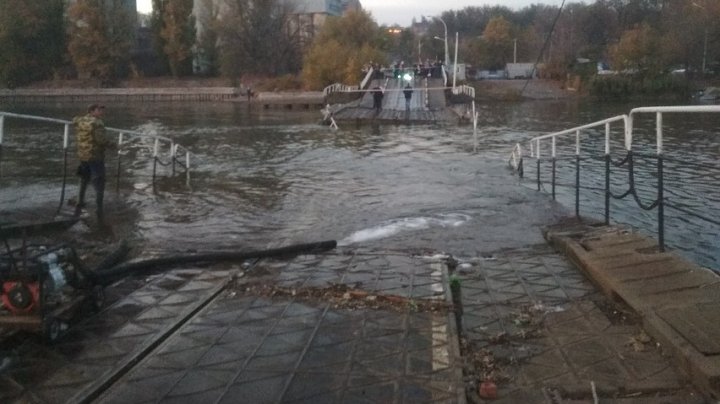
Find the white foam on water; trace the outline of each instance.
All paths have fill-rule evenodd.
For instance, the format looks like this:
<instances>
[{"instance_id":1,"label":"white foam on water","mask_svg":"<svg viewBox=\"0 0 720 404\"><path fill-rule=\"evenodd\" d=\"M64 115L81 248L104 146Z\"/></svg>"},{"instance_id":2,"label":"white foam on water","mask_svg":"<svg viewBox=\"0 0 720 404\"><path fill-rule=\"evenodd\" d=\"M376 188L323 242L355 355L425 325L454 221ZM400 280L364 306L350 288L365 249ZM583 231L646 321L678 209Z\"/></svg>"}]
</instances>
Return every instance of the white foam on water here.
<instances>
[{"instance_id":1,"label":"white foam on water","mask_svg":"<svg viewBox=\"0 0 720 404\"><path fill-rule=\"evenodd\" d=\"M390 220L379 224L370 228L360 230L337 242L340 247L372 240L384 239L403 232L423 230L433 227L456 227L465 223L472 218L468 215L457 213L452 213L448 214L441 214L434 217L415 217Z\"/></svg>"}]
</instances>

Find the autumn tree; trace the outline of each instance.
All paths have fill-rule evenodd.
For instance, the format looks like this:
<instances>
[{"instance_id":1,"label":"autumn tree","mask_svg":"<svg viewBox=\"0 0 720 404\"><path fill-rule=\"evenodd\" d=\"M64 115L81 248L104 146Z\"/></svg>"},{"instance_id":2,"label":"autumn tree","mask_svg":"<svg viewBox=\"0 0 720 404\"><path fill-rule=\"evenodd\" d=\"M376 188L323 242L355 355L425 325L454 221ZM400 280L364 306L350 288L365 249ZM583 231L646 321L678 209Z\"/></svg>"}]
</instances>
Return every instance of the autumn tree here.
<instances>
[{"instance_id":1,"label":"autumn tree","mask_svg":"<svg viewBox=\"0 0 720 404\"><path fill-rule=\"evenodd\" d=\"M483 56L483 63L492 69L498 69L503 68L510 58L512 51L513 42L512 25L503 17L500 16L491 18L483 33L482 39L485 52Z\"/></svg>"},{"instance_id":2,"label":"autumn tree","mask_svg":"<svg viewBox=\"0 0 720 404\"><path fill-rule=\"evenodd\" d=\"M219 11L214 0L201 0L201 5L198 9L197 19L199 28L197 35L197 53L198 73L203 75L214 76L219 72L219 52L218 45L219 37L218 33Z\"/></svg>"},{"instance_id":3,"label":"autumn tree","mask_svg":"<svg viewBox=\"0 0 720 404\"><path fill-rule=\"evenodd\" d=\"M245 73L275 75L299 72L301 60L300 38L297 31L287 22L292 11L292 3L279 0L256 1L252 0L226 0L223 4L223 12L218 21L217 32L219 39L220 61L220 69L223 75L235 80Z\"/></svg>"},{"instance_id":4,"label":"autumn tree","mask_svg":"<svg viewBox=\"0 0 720 404\"><path fill-rule=\"evenodd\" d=\"M134 16L129 15L119 0L112 0L108 2L97 0L78 0L69 8L69 39L68 48L73 62L80 76L99 79L105 84L127 73L134 28Z\"/></svg>"},{"instance_id":5,"label":"autumn tree","mask_svg":"<svg viewBox=\"0 0 720 404\"><path fill-rule=\"evenodd\" d=\"M656 73L661 67L659 62L660 58L658 54L659 50L658 46L659 36L657 32L652 29L649 24L642 24L632 29L627 30L623 33L618 44L612 47L610 52L614 67L619 70L624 70L635 71L643 74Z\"/></svg>"},{"instance_id":6,"label":"autumn tree","mask_svg":"<svg viewBox=\"0 0 720 404\"><path fill-rule=\"evenodd\" d=\"M164 2L162 13L162 28L160 31L160 36L163 41L163 51L167 59L171 73L175 77L186 74L192 73L192 50L195 43L195 19L192 14L193 10L193 0L176 0Z\"/></svg>"},{"instance_id":7,"label":"autumn tree","mask_svg":"<svg viewBox=\"0 0 720 404\"><path fill-rule=\"evenodd\" d=\"M0 82L7 86L12 87L26 84L32 81L49 78L56 71L64 67L63 58L65 45L64 24L64 4L62 0L0 0Z\"/></svg>"},{"instance_id":8,"label":"autumn tree","mask_svg":"<svg viewBox=\"0 0 720 404\"><path fill-rule=\"evenodd\" d=\"M158 73L165 74L170 71L168 58L165 53L165 39L163 38L162 31L165 25L164 21L165 15L165 4L170 3L170 0L152 0L152 12L150 18L150 27L152 34L152 44L157 58L158 68Z\"/></svg>"},{"instance_id":9,"label":"autumn tree","mask_svg":"<svg viewBox=\"0 0 720 404\"><path fill-rule=\"evenodd\" d=\"M303 80L306 86L310 88L319 89L336 82L350 84L360 83L362 73L362 66L372 61L381 64L385 64L385 53L381 49L382 36L379 28L368 12L362 11L350 11L341 17L329 17L319 33L312 47L306 55L303 67Z\"/></svg>"}]
</instances>

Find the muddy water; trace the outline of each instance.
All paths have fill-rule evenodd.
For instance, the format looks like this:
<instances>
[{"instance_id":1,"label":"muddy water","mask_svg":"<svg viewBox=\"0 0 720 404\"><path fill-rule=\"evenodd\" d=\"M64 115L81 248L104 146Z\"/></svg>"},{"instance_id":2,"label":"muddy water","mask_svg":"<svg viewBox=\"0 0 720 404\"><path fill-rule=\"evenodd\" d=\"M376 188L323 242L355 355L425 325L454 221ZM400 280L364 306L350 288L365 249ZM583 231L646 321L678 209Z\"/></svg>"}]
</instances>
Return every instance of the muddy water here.
<instances>
[{"instance_id":1,"label":"muddy water","mask_svg":"<svg viewBox=\"0 0 720 404\"><path fill-rule=\"evenodd\" d=\"M542 242L537 228L573 211L574 189L558 187L558 205L536 191L534 161L527 165L527 179L520 181L505 168L511 145L539 135L623 113L636 105L601 105L588 103L543 101L526 103L481 105L477 147L470 126L342 125L339 132L317 124L319 112L249 111L232 103L109 105L106 118L107 125L171 137L192 151L190 187L183 176L168 177L170 167L159 167L160 180L152 187L151 143L134 142L122 152L120 191L109 196L138 212L132 218L132 237L147 250L182 251L235 246L259 248L334 238L346 246L369 246L409 251L442 250L461 255L483 254L505 247L516 247ZM62 160L61 127L30 125L8 119L0 173L0 210L56 204L61 184ZM693 160L707 166L688 168L679 163L666 161L668 196L712 217L720 201L718 186L718 119L666 119L666 152L679 161ZM667 242L698 262L719 268L718 227L669 210ZM612 220L631 223L655 235L655 212L643 213L632 201L613 202ZM3 106L2 110L68 119L83 108L79 105L17 106ZM603 210L601 191L583 189L581 215L601 217ZM583 162L583 184L602 188L603 161L590 159ZM653 161L637 174L643 200L653 199ZM559 162L559 182L569 184L575 179L570 163ZM584 147L602 155L602 141L600 135L584 140ZM113 189L117 156L107 161ZM650 129L641 129L638 137L653 145ZM622 171L612 174L620 194ZM67 192L72 195L77 191L73 181Z\"/></svg>"}]
</instances>

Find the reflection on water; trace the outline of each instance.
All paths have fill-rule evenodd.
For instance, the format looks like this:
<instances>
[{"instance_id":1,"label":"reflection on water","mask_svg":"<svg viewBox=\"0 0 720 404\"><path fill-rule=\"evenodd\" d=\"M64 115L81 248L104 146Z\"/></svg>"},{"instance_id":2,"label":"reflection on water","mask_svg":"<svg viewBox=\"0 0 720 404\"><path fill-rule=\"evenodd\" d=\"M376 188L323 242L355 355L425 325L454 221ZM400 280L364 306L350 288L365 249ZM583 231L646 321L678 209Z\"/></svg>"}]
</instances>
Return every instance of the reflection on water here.
<instances>
[{"instance_id":1,"label":"reflection on water","mask_svg":"<svg viewBox=\"0 0 720 404\"><path fill-rule=\"evenodd\" d=\"M407 244L425 245L441 237L429 238L427 234L452 227L465 228L478 217L492 218L499 202L492 190L512 190L519 182L503 167L513 145L536 136L624 113L637 105L541 101L537 102L480 105L479 149L476 154L471 126L342 126L339 132L317 124L320 114L316 111L290 113L280 110L249 113L244 106L231 103L167 103L109 106L106 115L107 125L171 137L192 151L192 187L186 187L184 176L166 177L171 167L159 167L162 178L152 187L152 143L136 139L124 149L120 166L122 199L141 214L136 225L137 235L147 248L178 250L243 245L257 248L324 239L337 239L348 245L381 239L388 243L399 234L408 234ZM720 126L718 118L695 116L691 119L665 117L667 193L668 201L682 203L710 217L720 203L717 130ZM8 119L0 175L0 208L56 201L62 178L62 128L24 124ZM666 242L702 264L719 268L718 226L668 210ZM595 157L582 160L581 215L603 217L604 162L600 159L604 145L602 131L589 131L582 141L582 149L595 151ZM655 236L657 211L643 212L630 200L612 201L611 220L639 226ZM638 155L637 186L645 204L655 199L655 161ZM67 119L82 111L83 105L18 106L4 110ZM638 149L638 154L654 152L654 131L641 122L636 139L649 145ZM558 182L569 185L574 182L574 161L558 161ZM623 193L628 176L624 169L612 170L613 193ZM575 189L562 186L557 188L558 200L572 211ZM532 190L536 187L534 161L526 160L526 179L521 183ZM454 240L468 246L484 235L467 231ZM574 152L573 139L558 144L558 152ZM117 166L117 155L107 161L112 184ZM549 165L544 165L543 186L549 192ZM612 150L623 149L620 135L613 137ZM704 164L700 168L686 166L687 161ZM528 196L518 192L518 204Z\"/></svg>"}]
</instances>

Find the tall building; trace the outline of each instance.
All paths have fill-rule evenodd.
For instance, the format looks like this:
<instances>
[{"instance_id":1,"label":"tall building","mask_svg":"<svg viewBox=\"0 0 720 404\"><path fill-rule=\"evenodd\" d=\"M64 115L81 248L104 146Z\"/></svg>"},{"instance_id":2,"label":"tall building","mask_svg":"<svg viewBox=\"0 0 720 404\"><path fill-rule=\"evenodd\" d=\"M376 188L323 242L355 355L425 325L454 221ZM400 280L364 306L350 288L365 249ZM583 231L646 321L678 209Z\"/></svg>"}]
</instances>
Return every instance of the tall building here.
<instances>
[{"instance_id":1,"label":"tall building","mask_svg":"<svg viewBox=\"0 0 720 404\"><path fill-rule=\"evenodd\" d=\"M341 16L348 11L361 9L360 0L281 0L290 6L290 14L287 23L291 30L300 33L300 46L305 46L311 42L328 17L333 16ZM193 13L196 18L196 32L198 39L202 34L206 25L213 17L221 18L224 11L226 11L225 0L194 0ZM206 71L206 62L202 55L196 54L194 62L194 71L201 72Z\"/></svg>"},{"instance_id":2,"label":"tall building","mask_svg":"<svg viewBox=\"0 0 720 404\"><path fill-rule=\"evenodd\" d=\"M293 5L293 14L291 24L301 28L300 32L308 39L312 39L325 22L328 17L333 16L342 16L345 12L353 10L359 10L362 8L359 0L286 0Z\"/></svg>"},{"instance_id":3,"label":"tall building","mask_svg":"<svg viewBox=\"0 0 720 404\"><path fill-rule=\"evenodd\" d=\"M359 0L284 0L291 6L292 12L290 24L296 27L301 27L301 31L307 37L312 38L329 16L341 16L346 12L352 10L359 10L362 8ZM194 0L194 13L196 17L198 34L203 30L203 21L206 21L209 13L208 6L211 2L216 9L222 14L222 5L225 0Z\"/></svg>"}]
</instances>

